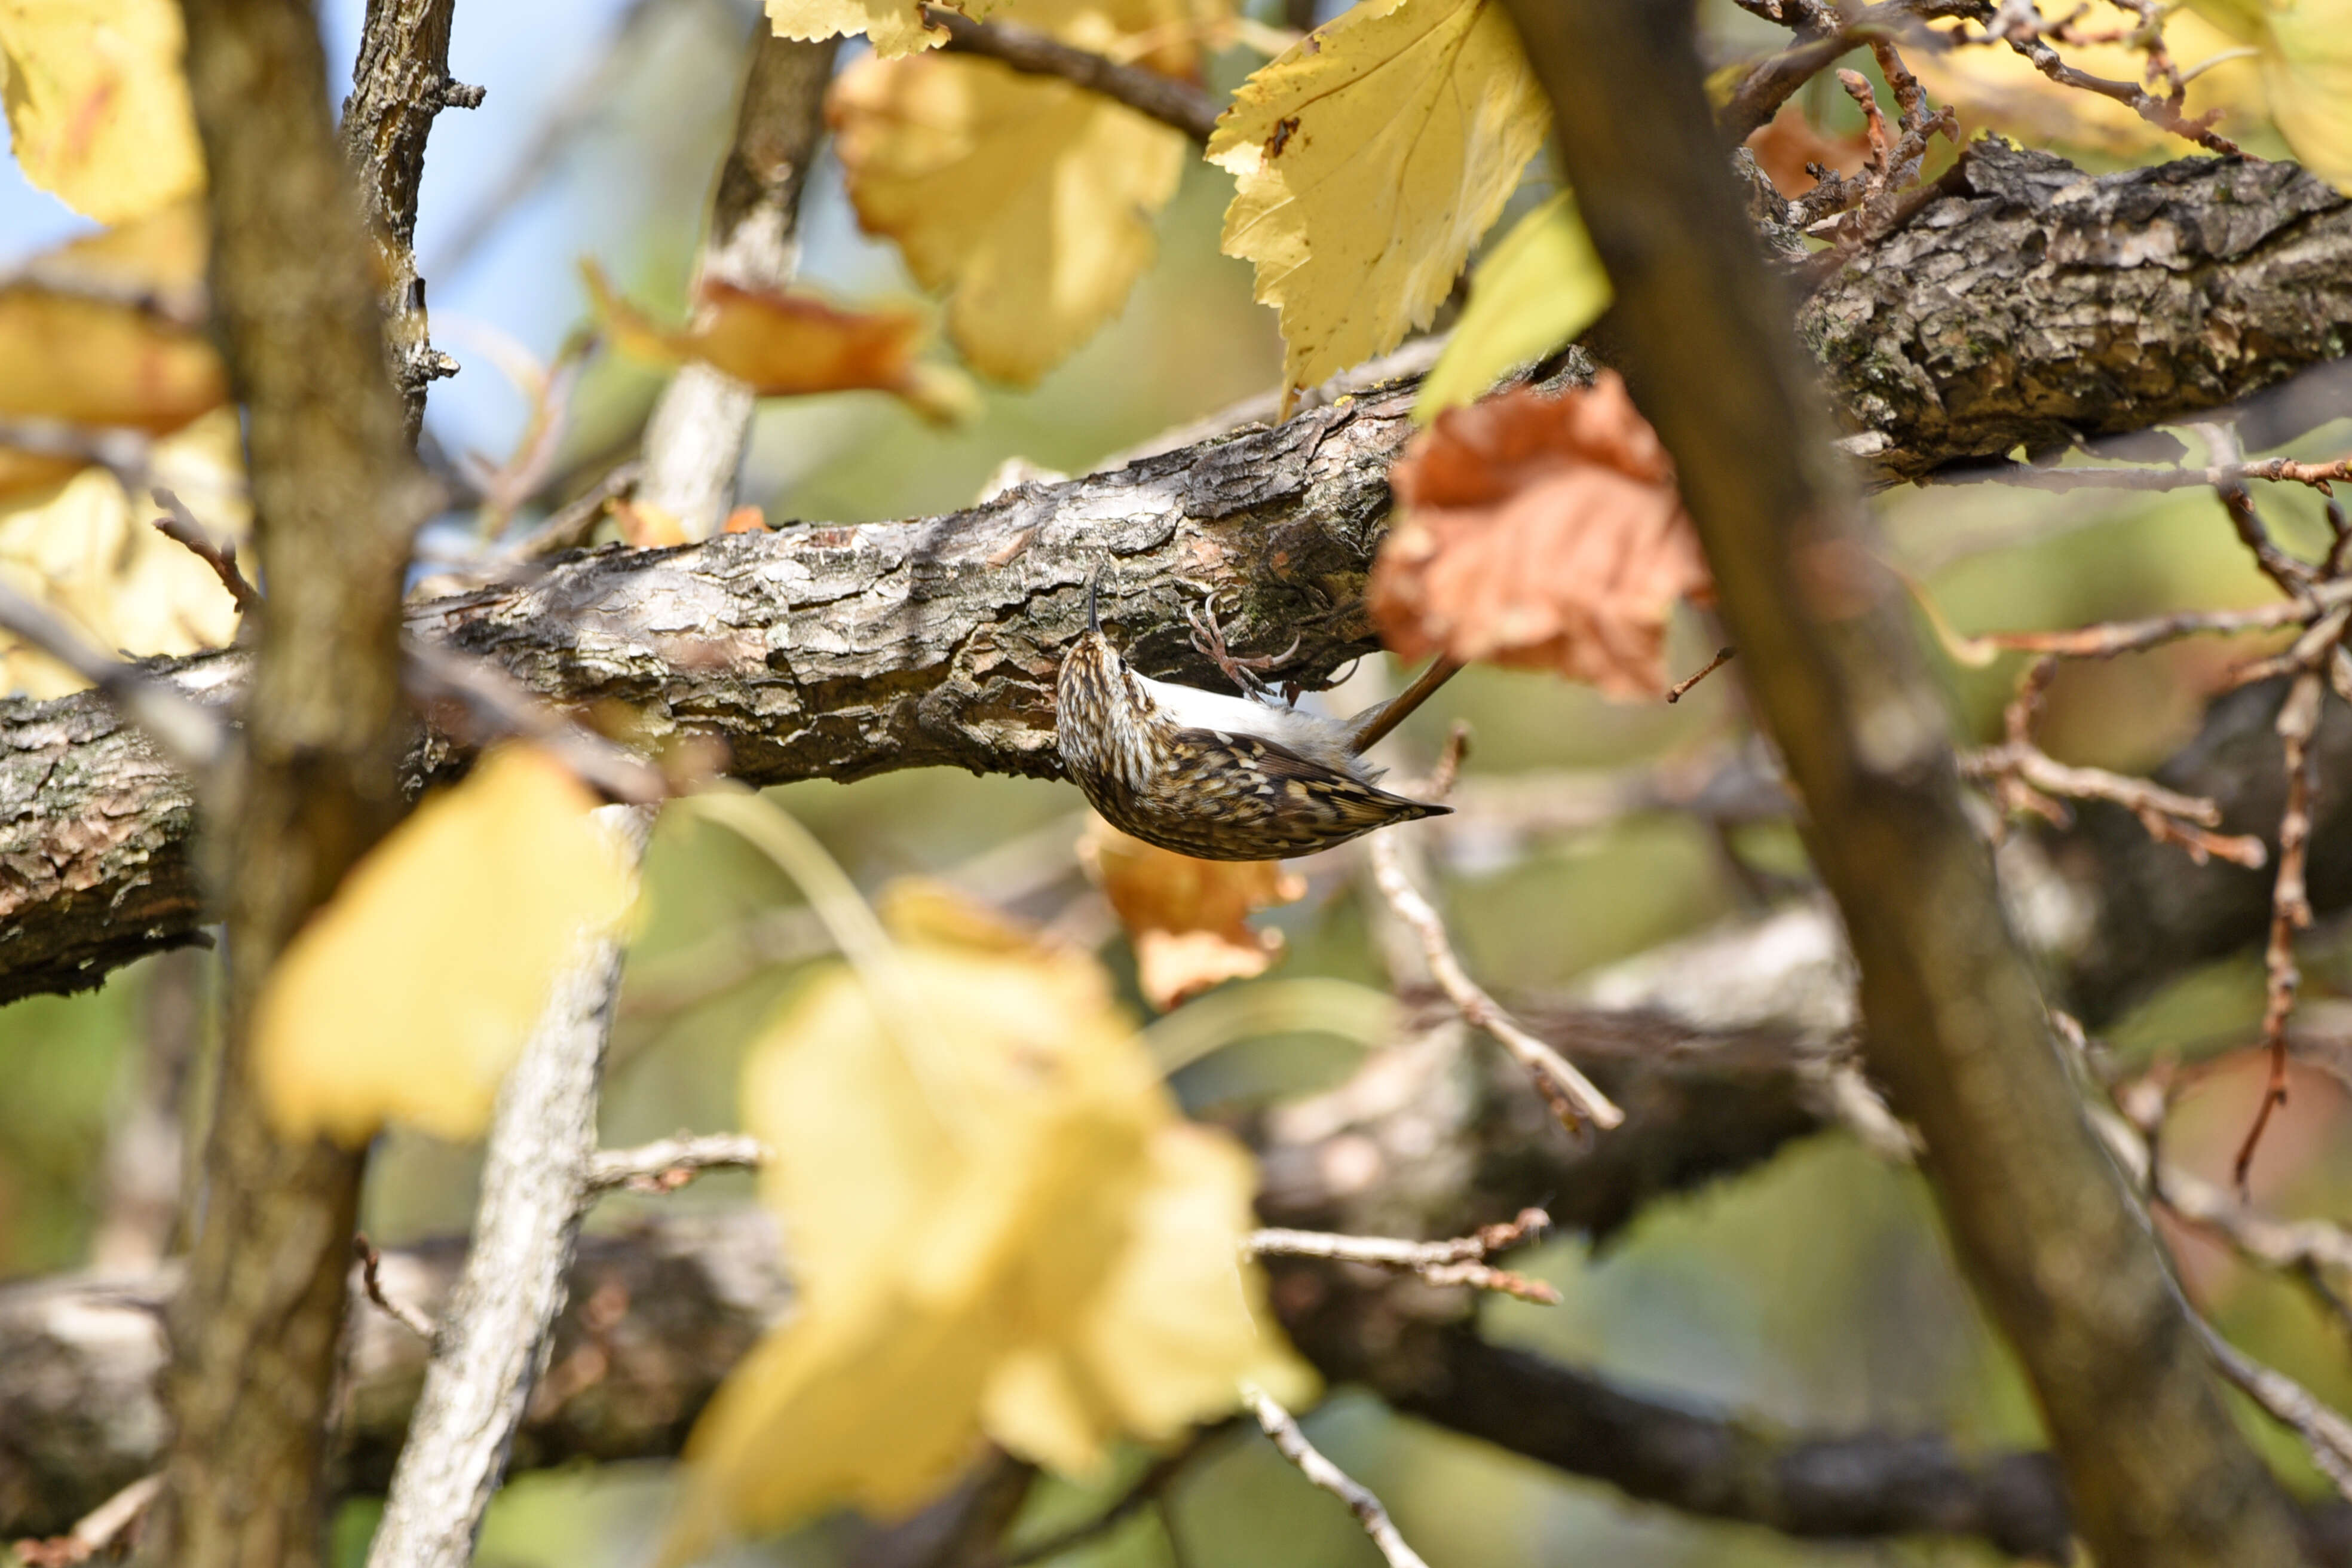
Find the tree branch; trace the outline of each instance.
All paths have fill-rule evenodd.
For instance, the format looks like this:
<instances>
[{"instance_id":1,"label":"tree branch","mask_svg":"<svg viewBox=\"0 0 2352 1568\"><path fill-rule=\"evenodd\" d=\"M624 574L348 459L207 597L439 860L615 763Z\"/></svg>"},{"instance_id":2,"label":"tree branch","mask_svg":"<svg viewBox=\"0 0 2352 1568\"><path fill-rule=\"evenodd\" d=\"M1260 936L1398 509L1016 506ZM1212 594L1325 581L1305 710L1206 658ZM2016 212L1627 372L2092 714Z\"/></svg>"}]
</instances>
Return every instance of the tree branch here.
<instances>
[{"instance_id":1,"label":"tree branch","mask_svg":"<svg viewBox=\"0 0 2352 1568\"><path fill-rule=\"evenodd\" d=\"M1204 145L1223 107L1194 84L1143 68L1118 63L1099 54L1066 44L1037 30L1011 22L977 20L944 5L923 5L924 21L947 32L946 50L994 59L1021 73L1057 78L1100 95L1177 130Z\"/></svg>"},{"instance_id":2,"label":"tree branch","mask_svg":"<svg viewBox=\"0 0 2352 1568\"><path fill-rule=\"evenodd\" d=\"M320 1559L325 1496L319 1438L329 1419L363 1156L323 1142L282 1141L268 1122L249 1058L252 1021L268 973L295 931L396 817L404 716L400 680L401 583L428 494L407 453L400 403L387 381L372 255L324 101L325 68L312 7L303 0L186 0L186 68L209 177L213 311L244 417L258 554L268 587L243 709L245 756L226 831L226 1029L184 1288L174 1304L171 1447L156 1555L183 1568L305 1568Z\"/></svg>"},{"instance_id":3,"label":"tree branch","mask_svg":"<svg viewBox=\"0 0 2352 1568\"><path fill-rule=\"evenodd\" d=\"M2028 964L2010 933L1985 849L1962 809L1943 706L1921 669L1897 588L1872 564L1849 477L1827 458L1825 410L1769 289L1754 238L1723 165L1685 12L1634 0L1515 0L1510 8L1557 116L1563 165L1616 289L1629 381L1675 459L1748 687L1804 801L1812 860L1839 904L1858 967L1869 1063L1919 1131L1948 1233L1979 1295L2020 1355L2078 1506L2077 1525L2101 1561L2159 1567L2290 1561L2297 1547L2285 1498L2230 1417L2147 1229L2084 1119Z\"/></svg>"},{"instance_id":4,"label":"tree branch","mask_svg":"<svg viewBox=\"0 0 2352 1568\"><path fill-rule=\"evenodd\" d=\"M485 89L456 83L448 75L448 48L456 0L368 0L351 94L344 103L341 132L382 258L382 294L385 353L404 404L407 437L413 446L421 426L429 384L459 369L455 360L430 344L425 288L414 251L415 227L426 143L433 122L445 107L478 108Z\"/></svg>"}]
</instances>

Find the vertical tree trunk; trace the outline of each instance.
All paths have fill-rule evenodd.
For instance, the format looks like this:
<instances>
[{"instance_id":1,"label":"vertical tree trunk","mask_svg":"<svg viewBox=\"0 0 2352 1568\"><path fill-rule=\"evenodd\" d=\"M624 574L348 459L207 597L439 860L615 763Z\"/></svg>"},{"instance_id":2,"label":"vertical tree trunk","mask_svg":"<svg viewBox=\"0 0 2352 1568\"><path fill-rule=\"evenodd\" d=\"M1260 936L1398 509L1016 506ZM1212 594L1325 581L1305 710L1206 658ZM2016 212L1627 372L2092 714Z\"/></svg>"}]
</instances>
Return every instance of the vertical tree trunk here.
<instances>
[{"instance_id":1,"label":"vertical tree trunk","mask_svg":"<svg viewBox=\"0 0 2352 1568\"><path fill-rule=\"evenodd\" d=\"M1963 816L1943 705L1923 671L1899 598L1867 551L1853 480L1832 453L1825 405L1791 331L1789 300L1766 275L1702 90L1689 7L1646 0L1507 0L1557 115L1563 163L1614 286L1629 381L1677 463L1685 498L1705 541L1740 669L1804 799L1811 857L1839 903L1860 969L1869 1065L1923 1136L1942 1212L1966 1270L2025 1364L2096 1559L2116 1568L2248 1568L2294 1562L2297 1547L2285 1499L2224 1410L2152 1235L2085 1123L2032 973L2005 925L1987 851Z\"/></svg>"}]
</instances>

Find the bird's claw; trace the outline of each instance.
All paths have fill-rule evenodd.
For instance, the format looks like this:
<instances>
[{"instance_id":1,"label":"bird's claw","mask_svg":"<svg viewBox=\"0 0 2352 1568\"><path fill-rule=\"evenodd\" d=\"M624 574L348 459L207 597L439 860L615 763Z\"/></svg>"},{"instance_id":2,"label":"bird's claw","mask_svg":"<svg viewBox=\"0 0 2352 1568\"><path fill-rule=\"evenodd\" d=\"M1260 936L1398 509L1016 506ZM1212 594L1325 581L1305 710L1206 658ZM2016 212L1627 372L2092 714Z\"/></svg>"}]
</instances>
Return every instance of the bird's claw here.
<instances>
[{"instance_id":1,"label":"bird's claw","mask_svg":"<svg viewBox=\"0 0 2352 1568\"><path fill-rule=\"evenodd\" d=\"M1238 656L1230 650L1213 608L1214 589L1206 590L1202 605L1187 607L1186 617L1192 629L1193 647L1215 665L1239 689L1253 695L1265 695L1272 689L1260 674L1280 667L1297 653L1301 639L1295 636L1292 644L1280 654L1262 656Z\"/></svg>"}]
</instances>

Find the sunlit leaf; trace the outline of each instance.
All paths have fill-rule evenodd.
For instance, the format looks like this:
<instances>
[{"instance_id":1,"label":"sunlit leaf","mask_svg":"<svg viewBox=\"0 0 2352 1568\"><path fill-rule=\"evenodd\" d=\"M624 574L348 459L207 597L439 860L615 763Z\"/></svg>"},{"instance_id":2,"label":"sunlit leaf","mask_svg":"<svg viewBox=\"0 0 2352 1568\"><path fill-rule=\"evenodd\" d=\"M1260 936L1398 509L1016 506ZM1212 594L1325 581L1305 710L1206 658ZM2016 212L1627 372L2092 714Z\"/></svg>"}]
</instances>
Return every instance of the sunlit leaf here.
<instances>
[{"instance_id":1,"label":"sunlit leaf","mask_svg":"<svg viewBox=\"0 0 2352 1568\"><path fill-rule=\"evenodd\" d=\"M182 65L184 45L179 7L173 0L0 0L0 97L5 99L13 150L28 180L101 223L127 220L203 188L205 173Z\"/></svg>"},{"instance_id":2,"label":"sunlit leaf","mask_svg":"<svg viewBox=\"0 0 2352 1568\"><path fill-rule=\"evenodd\" d=\"M1154 255L1153 218L1176 192L1187 150L1183 134L1096 93L972 56L929 55L902 59L867 58L842 72L827 100L850 195L865 229L894 239L922 286L947 298L947 333L974 370L1017 385L1033 384L1117 314ZM1130 39L1183 19L1183 8L1162 0L1023 0L1012 18L1092 51L1118 52ZM1191 51L1162 49L1142 62L1156 68L1188 69Z\"/></svg>"},{"instance_id":3,"label":"sunlit leaf","mask_svg":"<svg viewBox=\"0 0 2352 1568\"><path fill-rule=\"evenodd\" d=\"M133 498L109 470L66 462L52 469L43 489L38 462L0 448L0 581L65 615L101 647L140 656L184 654L229 643L237 629L237 607L213 571L200 558L150 526L163 510L144 494ZM148 458L155 480L176 491L216 542L236 545L247 532L238 424L232 411L220 410L155 446ZM46 698L81 688L82 679L6 634L0 634L0 689ZM12 475L26 481L25 491L10 491Z\"/></svg>"},{"instance_id":4,"label":"sunlit leaf","mask_svg":"<svg viewBox=\"0 0 2352 1568\"><path fill-rule=\"evenodd\" d=\"M684 329L663 328L612 290L600 268L591 261L582 267L597 313L621 348L634 355L673 363L693 359L711 365L763 395L793 395L851 390L874 390L893 393L929 417L952 420L971 411L971 394L950 369L921 363L917 356L926 334L922 316L906 310L847 311L803 292L756 292L707 279L700 287L693 317Z\"/></svg>"},{"instance_id":5,"label":"sunlit leaf","mask_svg":"<svg viewBox=\"0 0 2352 1568\"><path fill-rule=\"evenodd\" d=\"M1548 131L1549 113L1499 0L1365 0L1250 77L1219 122L1207 155L1236 175L1237 192L1225 215L1223 250L1255 263L1257 300L1279 308L1288 386L1303 388L1398 344L1408 330L1426 326L1452 288L1472 247L1494 221Z\"/></svg>"},{"instance_id":6,"label":"sunlit leaf","mask_svg":"<svg viewBox=\"0 0 2352 1568\"><path fill-rule=\"evenodd\" d=\"M725 1384L692 1437L689 1480L665 1558L682 1563L732 1532L771 1530L843 1500L887 1515L918 1507L989 1436L1032 1458L1073 1470L1092 1468L1113 1436L1157 1438L1233 1405L1234 1378L1286 1361L1257 1328L1258 1279L1234 1252L1247 1216L1248 1160L1218 1133L1186 1131L1094 959L1047 945L945 895L927 889L892 900L898 961L935 1025L927 1052L912 1053L845 965L807 980L755 1047L745 1074L746 1124L777 1152L761 1188L784 1222L804 1305Z\"/></svg>"},{"instance_id":7,"label":"sunlit leaf","mask_svg":"<svg viewBox=\"0 0 2352 1568\"><path fill-rule=\"evenodd\" d=\"M2352 192L2352 0L2190 0L2198 16L2259 52L2261 81L2270 112L2297 160L2341 191ZM2168 24L2168 36L2178 35L2181 22Z\"/></svg>"},{"instance_id":8,"label":"sunlit leaf","mask_svg":"<svg viewBox=\"0 0 2352 1568\"><path fill-rule=\"evenodd\" d=\"M1593 386L1554 398L1520 387L1444 415L1413 441L1391 471L1401 513L1377 557L1368 596L1375 623L1391 647L1409 658L1440 652L1452 659L1551 669L1617 697L1656 697L1666 689L1663 661L1665 622L1677 598L1707 595L1710 583L1665 450L1613 373L1604 372Z\"/></svg>"},{"instance_id":9,"label":"sunlit leaf","mask_svg":"<svg viewBox=\"0 0 2352 1568\"><path fill-rule=\"evenodd\" d=\"M1436 365L1424 381L1415 404L1415 417L1423 420L1481 396L1509 371L1540 358L1571 342L1605 310L1612 296L1610 282L1579 216L1571 194L1562 191L1528 212L1482 260L1472 279L1470 298Z\"/></svg>"},{"instance_id":10,"label":"sunlit leaf","mask_svg":"<svg viewBox=\"0 0 2352 1568\"><path fill-rule=\"evenodd\" d=\"M129 427L157 434L175 430L226 401L226 372L203 326L204 229L198 209L183 203L113 230L70 243L31 259L0 285L0 417Z\"/></svg>"},{"instance_id":11,"label":"sunlit leaf","mask_svg":"<svg viewBox=\"0 0 2352 1568\"><path fill-rule=\"evenodd\" d=\"M946 30L930 26L921 16L922 0L767 0L767 14L777 36L809 40L861 33L867 37L877 56L886 59L935 47L946 40ZM992 7L982 0L964 0L950 7L977 18L987 15Z\"/></svg>"},{"instance_id":12,"label":"sunlit leaf","mask_svg":"<svg viewBox=\"0 0 2352 1568\"><path fill-rule=\"evenodd\" d=\"M427 799L351 872L335 896L296 937L274 971L257 1008L255 1063L273 1121L290 1137L321 1134L357 1145L391 1120L452 1140L477 1136L487 1123L499 1085L547 1003L555 979L588 938L612 930L625 915L633 881L614 841L589 815L597 799L562 766L540 750L520 745L491 752L462 784Z\"/></svg>"},{"instance_id":13,"label":"sunlit leaf","mask_svg":"<svg viewBox=\"0 0 2352 1568\"><path fill-rule=\"evenodd\" d=\"M1246 918L1257 910L1303 898L1307 883L1278 862L1204 861L1136 840L1095 816L1081 837L1078 853L1126 928L1136 956L1140 987L1151 1005L1164 1012L1219 983L1262 974L1284 951L1281 933L1252 928Z\"/></svg>"}]
</instances>

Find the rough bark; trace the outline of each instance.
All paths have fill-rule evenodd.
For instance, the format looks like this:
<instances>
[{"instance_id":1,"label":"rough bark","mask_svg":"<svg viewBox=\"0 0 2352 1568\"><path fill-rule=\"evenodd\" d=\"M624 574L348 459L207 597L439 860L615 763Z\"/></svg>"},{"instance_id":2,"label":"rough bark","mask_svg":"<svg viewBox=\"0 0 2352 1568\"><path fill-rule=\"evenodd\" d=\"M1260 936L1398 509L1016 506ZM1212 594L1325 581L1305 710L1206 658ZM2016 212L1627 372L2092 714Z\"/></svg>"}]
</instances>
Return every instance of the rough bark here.
<instances>
[{"instance_id":1,"label":"rough bark","mask_svg":"<svg viewBox=\"0 0 2352 1568\"><path fill-rule=\"evenodd\" d=\"M351 1151L279 1139L265 1117L248 1058L255 1006L268 971L294 931L395 817L404 720L399 682L400 585L425 496L403 440L402 408L386 379L370 251L323 99L324 65L315 19L304 0L187 0L187 69L210 179L213 308L245 424L258 553L268 587L253 664L221 894L229 942L224 1052L184 1286L175 1304L171 1405L174 1426L155 1554L180 1568L300 1568L317 1561L325 1497L317 1435L326 1425L362 1159Z\"/></svg>"},{"instance_id":2,"label":"rough bark","mask_svg":"<svg viewBox=\"0 0 2352 1568\"><path fill-rule=\"evenodd\" d=\"M509 1452L552 1350L554 1323L563 1308L596 1141L600 1083L625 951L618 933L593 930L581 933L578 952L557 983L531 1037L501 1087L485 1154L480 1199L463 1270L440 1322L435 1351L370 1551L369 1568L462 1568L471 1561L484 1513L506 1473ZM652 808L614 806L604 812L619 849L639 857L654 823Z\"/></svg>"},{"instance_id":3,"label":"rough bark","mask_svg":"<svg viewBox=\"0 0 2352 1568\"><path fill-rule=\"evenodd\" d=\"M1945 1223L1977 1293L2020 1356L2076 1506L2076 1525L2101 1562L2168 1568L2288 1563L2298 1550L2287 1500L2227 1412L2147 1225L2084 1121L2028 961L2006 924L1989 854L1963 810L1943 704L1921 665L1897 585L1871 562L1852 478L1828 458L1827 409L1770 285L1716 137L1686 12L1638 0L1515 0L1510 8L1557 116L1561 162L1616 292L1628 379L1675 462L1746 685L1804 804L1811 859L1840 907L1859 972L1867 1060L1921 1136Z\"/></svg>"},{"instance_id":4,"label":"rough bark","mask_svg":"<svg viewBox=\"0 0 2352 1568\"><path fill-rule=\"evenodd\" d=\"M2062 448L2078 438L2122 433L2224 405L2308 366L2352 353L2352 202L2294 164L2201 158L2093 179L2053 155L1980 142L1958 164L1956 192L1930 204L1904 228L1851 262L1801 308L1801 332L1821 363L1849 431L1847 446L1880 480L1913 479L1956 459Z\"/></svg>"},{"instance_id":5,"label":"rough bark","mask_svg":"<svg viewBox=\"0 0 2352 1568\"><path fill-rule=\"evenodd\" d=\"M456 0L369 0L350 95L344 105L341 135L381 255L384 347L391 374L403 396L407 437L413 445L420 430L430 382L457 373L457 362L430 344L425 286L414 251L415 229L426 143L434 121L445 107L478 107L485 90L455 82L448 74L448 49Z\"/></svg>"}]
</instances>

